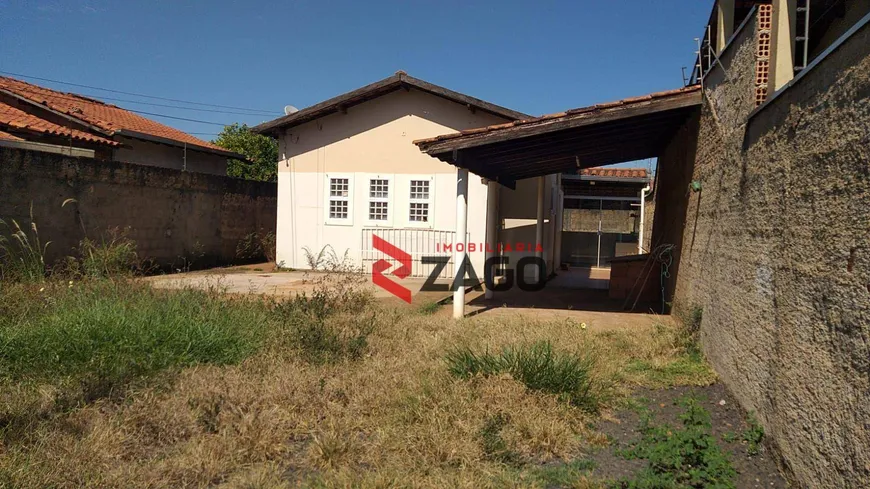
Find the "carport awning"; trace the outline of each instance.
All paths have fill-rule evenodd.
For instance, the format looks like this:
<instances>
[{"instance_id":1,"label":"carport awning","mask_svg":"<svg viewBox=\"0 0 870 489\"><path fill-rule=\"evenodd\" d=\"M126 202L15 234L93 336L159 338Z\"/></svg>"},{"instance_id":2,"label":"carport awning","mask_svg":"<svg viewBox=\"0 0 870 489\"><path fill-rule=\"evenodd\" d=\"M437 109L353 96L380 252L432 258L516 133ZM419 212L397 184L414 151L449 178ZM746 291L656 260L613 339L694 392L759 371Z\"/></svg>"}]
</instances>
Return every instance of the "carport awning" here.
<instances>
[{"instance_id":1,"label":"carport awning","mask_svg":"<svg viewBox=\"0 0 870 489\"><path fill-rule=\"evenodd\" d=\"M425 153L512 188L517 180L563 172L574 173L581 169L659 156L665 145L693 111L701 106L701 92L698 85L646 95L545 116L439 136L413 142Z\"/></svg>"}]
</instances>

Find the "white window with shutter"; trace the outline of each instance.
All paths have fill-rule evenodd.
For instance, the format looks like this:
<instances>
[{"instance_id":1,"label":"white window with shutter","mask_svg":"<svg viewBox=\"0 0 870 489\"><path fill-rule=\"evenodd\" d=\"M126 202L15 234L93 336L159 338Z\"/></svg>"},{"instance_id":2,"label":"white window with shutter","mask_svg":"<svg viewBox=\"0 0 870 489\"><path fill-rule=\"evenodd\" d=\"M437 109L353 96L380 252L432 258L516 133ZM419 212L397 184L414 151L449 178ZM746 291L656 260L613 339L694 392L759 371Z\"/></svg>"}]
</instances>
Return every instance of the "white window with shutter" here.
<instances>
[{"instance_id":1,"label":"white window with shutter","mask_svg":"<svg viewBox=\"0 0 870 489\"><path fill-rule=\"evenodd\" d=\"M325 208L326 216L326 223L332 225L353 225L353 180L352 175L346 174L326 174L326 203Z\"/></svg>"}]
</instances>

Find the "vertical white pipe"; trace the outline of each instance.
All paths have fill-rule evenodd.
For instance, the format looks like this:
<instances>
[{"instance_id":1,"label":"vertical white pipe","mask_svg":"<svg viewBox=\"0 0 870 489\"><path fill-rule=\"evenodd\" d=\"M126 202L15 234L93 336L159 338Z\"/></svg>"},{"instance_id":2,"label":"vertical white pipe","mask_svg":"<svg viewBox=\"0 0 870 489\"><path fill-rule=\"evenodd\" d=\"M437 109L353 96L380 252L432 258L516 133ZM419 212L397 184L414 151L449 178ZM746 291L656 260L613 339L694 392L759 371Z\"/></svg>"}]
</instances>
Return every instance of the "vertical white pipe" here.
<instances>
[{"instance_id":1,"label":"vertical white pipe","mask_svg":"<svg viewBox=\"0 0 870 489\"><path fill-rule=\"evenodd\" d=\"M464 279L465 277L465 270L463 266L466 257L467 235L467 205L468 183L469 173L467 169L459 168L457 172L456 211L456 227L454 251L454 264L455 274L454 283L457 287L453 294L453 319L460 319L464 317L465 295Z\"/></svg>"},{"instance_id":2,"label":"vertical white pipe","mask_svg":"<svg viewBox=\"0 0 870 489\"><path fill-rule=\"evenodd\" d=\"M640 220L639 224L638 247L638 254L642 254L643 252L644 235L645 221L645 201L646 193L652 188L648 185L640 190Z\"/></svg>"},{"instance_id":3,"label":"vertical white pipe","mask_svg":"<svg viewBox=\"0 0 870 489\"><path fill-rule=\"evenodd\" d=\"M536 226L536 236L534 245L536 250L535 256L542 259L543 251L543 239L544 217L544 204L545 182L545 177L537 177L537 203ZM535 267L535 282L538 282L544 278L539 276L540 272L538 267Z\"/></svg>"},{"instance_id":4,"label":"vertical white pipe","mask_svg":"<svg viewBox=\"0 0 870 489\"><path fill-rule=\"evenodd\" d=\"M499 184L490 180L487 184L486 232L486 243L487 249L485 255L486 263L488 263L489 259L497 255L496 249L497 247L498 222L499 218L498 213ZM485 291L485 299L492 299L494 295L494 291L487 287ZM490 266L486 266L487 270Z\"/></svg>"},{"instance_id":5,"label":"vertical white pipe","mask_svg":"<svg viewBox=\"0 0 870 489\"><path fill-rule=\"evenodd\" d=\"M599 268L601 267L600 257L601 259L601 242L602 228L603 206L603 200L599 200L599 208L598 229L597 236L598 240L597 249L597 256L596 267Z\"/></svg>"},{"instance_id":6,"label":"vertical white pipe","mask_svg":"<svg viewBox=\"0 0 870 489\"><path fill-rule=\"evenodd\" d=\"M561 187L561 182L557 191L557 200L555 222L555 244L553 261L554 259L554 270L560 269L561 264L562 238L564 203L564 193Z\"/></svg>"}]
</instances>

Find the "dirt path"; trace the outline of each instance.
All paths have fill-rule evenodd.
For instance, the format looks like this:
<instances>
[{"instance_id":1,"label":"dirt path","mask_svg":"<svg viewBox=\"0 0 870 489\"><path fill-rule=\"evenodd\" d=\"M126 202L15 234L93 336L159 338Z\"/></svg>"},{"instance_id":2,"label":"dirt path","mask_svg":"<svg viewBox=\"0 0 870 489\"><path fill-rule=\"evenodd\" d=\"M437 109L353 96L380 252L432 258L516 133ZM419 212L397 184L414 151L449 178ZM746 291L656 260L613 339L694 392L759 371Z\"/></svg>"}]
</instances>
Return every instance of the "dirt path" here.
<instances>
[{"instance_id":1,"label":"dirt path","mask_svg":"<svg viewBox=\"0 0 870 489\"><path fill-rule=\"evenodd\" d=\"M750 428L743 412L721 383L706 387L679 387L667 389L638 389L633 396L638 403L650 410L656 423L666 423L672 426L680 426L679 416L684 410L675 401L688 395L695 394L704 408L710 412L712 423L712 433L728 456L737 473L736 487L740 489L784 489L790 487L780 473L768 450L762 444L757 455L748 455L748 444L741 440L741 435ZM640 416L637 410L628 409L616 413L616 421L600 421L598 429L612 440L610 447L595 453L592 458L596 462L595 477L610 480L632 477L647 465L644 460L627 460L615 454L615 450L626 447L639 438Z\"/></svg>"}]
</instances>

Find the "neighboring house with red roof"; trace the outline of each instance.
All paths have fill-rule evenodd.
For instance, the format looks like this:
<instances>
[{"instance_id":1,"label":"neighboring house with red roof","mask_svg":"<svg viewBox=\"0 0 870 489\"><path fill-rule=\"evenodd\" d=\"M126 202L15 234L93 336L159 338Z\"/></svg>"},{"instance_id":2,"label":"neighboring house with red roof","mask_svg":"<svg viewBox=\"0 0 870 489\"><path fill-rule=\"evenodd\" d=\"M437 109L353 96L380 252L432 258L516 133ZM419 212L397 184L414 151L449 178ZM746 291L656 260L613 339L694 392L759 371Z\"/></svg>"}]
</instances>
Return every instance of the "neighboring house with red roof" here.
<instances>
[{"instance_id":1,"label":"neighboring house with red roof","mask_svg":"<svg viewBox=\"0 0 870 489\"><path fill-rule=\"evenodd\" d=\"M113 105L88 97L49 89L12 78L0 76L0 144L25 147L26 143L72 148L98 159L177 169L201 173L226 175L227 158L245 159L243 156L173 128Z\"/></svg>"}]
</instances>

